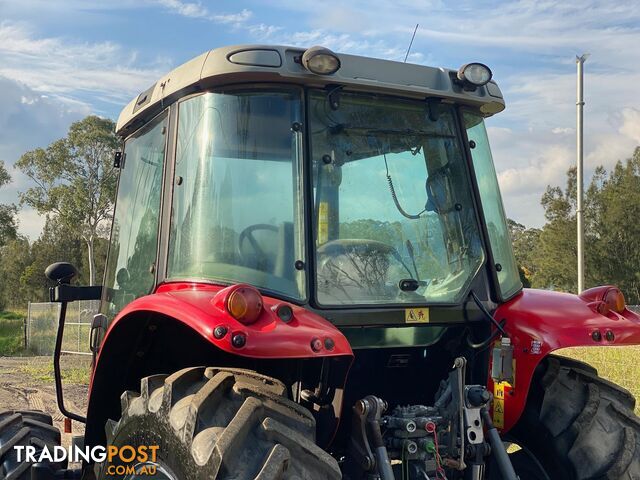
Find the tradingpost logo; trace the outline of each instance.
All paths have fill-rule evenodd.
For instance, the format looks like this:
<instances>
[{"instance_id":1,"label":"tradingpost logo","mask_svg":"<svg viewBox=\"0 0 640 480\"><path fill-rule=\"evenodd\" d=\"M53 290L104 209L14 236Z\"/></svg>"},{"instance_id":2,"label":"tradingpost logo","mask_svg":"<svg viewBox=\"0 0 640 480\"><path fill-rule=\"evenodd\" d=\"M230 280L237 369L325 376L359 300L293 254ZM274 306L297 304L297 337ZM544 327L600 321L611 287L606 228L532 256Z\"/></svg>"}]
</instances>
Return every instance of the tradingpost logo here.
<instances>
[{"instance_id":1,"label":"tradingpost logo","mask_svg":"<svg viewBox=\"0 0 640 480\"><path fill-rule=\"evenodd\" d=\"M17 461L33 463L48 462L63 462L76 463L80 462L91 463L99 463L106 462L107 466L105 472L108 476L141 475L155 475L157 471L156 464L159 445L139 446L135 447L130 445L118 446L110 445L106 447L102 446L87 447L71 446L67 448L60 446L37 448L33 446L16 445L14 448L17 454Z\"/></svg>"}]
</instances>

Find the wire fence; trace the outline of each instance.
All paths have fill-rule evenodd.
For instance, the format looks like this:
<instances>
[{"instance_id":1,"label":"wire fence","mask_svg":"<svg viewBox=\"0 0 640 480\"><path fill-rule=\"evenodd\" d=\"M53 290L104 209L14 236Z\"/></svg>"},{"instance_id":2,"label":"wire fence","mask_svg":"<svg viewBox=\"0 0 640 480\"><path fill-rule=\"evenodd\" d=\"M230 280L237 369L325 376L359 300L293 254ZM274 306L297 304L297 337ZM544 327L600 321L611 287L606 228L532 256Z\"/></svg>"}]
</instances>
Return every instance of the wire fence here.
<instances>
[{"instance_id":1,"label":"wire fence","mask_svg":"<svg viewBox=\"0 0 640 480\"><path fill-rule=\"evenodd\" d=\"M61 304L57 303L33 303L29 302L26 323L26 344L27 350L36 355L51 355L54 349ZM67 306L65 325L62 347L62 352L71 354L90 355L91 353L89 346L90 329L92 318L99 310L99 301L95 300L71 302Z\"/></svg>"}]
</instances>

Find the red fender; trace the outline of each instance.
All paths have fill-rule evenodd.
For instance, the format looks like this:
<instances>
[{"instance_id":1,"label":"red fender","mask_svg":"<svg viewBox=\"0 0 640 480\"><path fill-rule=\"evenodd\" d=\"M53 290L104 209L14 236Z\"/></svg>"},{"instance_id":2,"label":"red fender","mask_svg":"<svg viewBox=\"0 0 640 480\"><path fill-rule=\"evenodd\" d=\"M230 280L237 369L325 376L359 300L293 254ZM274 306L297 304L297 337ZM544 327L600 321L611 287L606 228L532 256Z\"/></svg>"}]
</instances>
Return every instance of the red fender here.
<instances>
[{"instance_id":1,"label":"red fender","mask_svg":"<svg viewBox=\"0 0 640 480\"><path fill-rule=\"evenodd\" d=\"M191 328L216 347L231 354L253 358L270 359L354 356L349 343L343 334L332 324L318 315L298 306L279 300L263 296L263 309L256 322L249 325L242 324L230 315L224 307L226 299L231 292L246 285L235 285L228 287L207 284L178 282L160 285L155 293L137 299L128 304L117 316L111 324L103 342L108 342L110 334L122 320L132 313L142 311L152 312L171 317ZM285 322L276 315L277 308L283 305L289 305L294 313L291 321ZM238 334L243 334L247 340L242 347L232 346L231 338ZM220 338L216 338L213 332L218 325L226 328L227 333Z\"/></svg>"},{"instance_id":2,"label":"red fender","mask_svg":"<svg viewBox=\"0 0 640 480\"><path fill-rule=\"evenodd\" d=\"M212 347L236 356L267 360L336 357L343 359L336 383L344 382L354 355L345 336L332 324L318 315L301 307L266 296L262 297L262 309L256 321L248 325L243 324L233 318L225 308L227 298L233 291L247 285L235 285L227 287L191 282L177 282L160 285L154 293L137 299L128 304L109 325L91 379L85 440L89 446L104 443L104 423L110 415L124 385L113 386L114 369L108 366L114 359L114 350L122 340L121 332L126 331L141 313L167 317L186 326L199 335ZM285 305L291 307L293 314L290 320L284 321L276 313L278 308ZM245 340L243 345L233 346L231 339L238 334L244 334ZM219 326L226 327L225 335L214 336L214 330Z\"/></svg>"},{"instance_id":3,"label":"red fender","mask_svg":"<svg viewBox=\"0 0 640 480\"><path fill-rule=\"evenodd\" d=\"M509 335L514 348L515 370L515 385L497 389L490 377L488 387L498 397L493 406L493 416L497 427L507 431L515 425L524 410L534 371L544 357L556 350L568 347L587 346L619 346L640 344L640 316L626 309L620 314L610 311L606 315L601 313L603 302L608 292L616 287L606 286L591 289L578 296L570 294L530 289L524 289L522 293L499 307L495 313L495 318L500 321L506 319L505 329ZM504 402L499 398L504 391Z\"/></svg>"}]
</instances>

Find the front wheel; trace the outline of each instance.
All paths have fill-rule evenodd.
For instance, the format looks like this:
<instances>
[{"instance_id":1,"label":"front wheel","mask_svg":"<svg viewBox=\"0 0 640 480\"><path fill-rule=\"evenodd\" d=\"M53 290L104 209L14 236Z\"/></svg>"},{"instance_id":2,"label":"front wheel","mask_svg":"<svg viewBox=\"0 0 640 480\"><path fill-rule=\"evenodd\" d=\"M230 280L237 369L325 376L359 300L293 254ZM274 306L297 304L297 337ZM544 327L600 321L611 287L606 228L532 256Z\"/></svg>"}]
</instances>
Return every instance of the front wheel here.
<instances>
[{"instance_id":1,"label":"front wheel","mask_svg":"<svg viewBox=\"0 0 640 480\"><path fill-rule=\"evenodd\" d=\"M98 478L150 479L149 472L156 472L152 478L178 480L222 479L247 480L287 479L292 480L316 479L339 480L341 476L337 461L315 444L315 420L307 410L286 398L286 387L278 380L245 370L197 367L184 369L169 376L159 375L142 378L140 394L126 391L121 397L122 415L118 422L109 420L106 427L107 443L119 447L158 446L156 456L147 449L148 460L137 459L124 465L116 455L111 463L105 462L96 466Z\"/></svg>"},{"instance_id":2,"label":"front wheel","mask_svg":"<svg viewBox=\"0 0 640 480\"><path fill-rule=\"evenodd\" d=\"M640 480L640 419L634 413L635 399L628 391L599 377L596 370L586 364L561 357L551 356L544 360L532 383L526 408L520 420L511 433L523 448L513 457L521 466L520 477L528 479L551 479L584 480L589 479Z\"/></svg>"},{"instance_id":3,"label":"front wheel","mask_svg":"<svg viewBox=\"0 0 640 480\"><path fill-rule=\"evenodd\" d=\"M13 480L29 480L31 476L31 467L35 462L26 457L25 451L26 447L35 449L33 458L39 460L42 452L46 447L49 454L53 453L55 447L61 445L61 435L59 430L53 426L52 416L44 412L31 410L32 411L9 411L0 413L0 479ZM44 462L53 472L67 467L66 461L58 462ZM19 458L17 447L22 447L22 458Z\"/></svg>"}]
</instances>

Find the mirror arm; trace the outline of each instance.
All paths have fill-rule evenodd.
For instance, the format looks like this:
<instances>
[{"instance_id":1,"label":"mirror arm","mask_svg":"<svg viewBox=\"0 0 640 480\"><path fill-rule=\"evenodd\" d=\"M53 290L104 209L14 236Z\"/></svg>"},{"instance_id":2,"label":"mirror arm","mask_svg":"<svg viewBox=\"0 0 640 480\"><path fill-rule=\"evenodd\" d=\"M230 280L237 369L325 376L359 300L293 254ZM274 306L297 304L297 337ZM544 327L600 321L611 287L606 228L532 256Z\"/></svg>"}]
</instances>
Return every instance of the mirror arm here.
<instances>
[{"instance_id":1,"label":"mirror arm","mask_svg":"<svg viewBox=\"0 0 640 480\"><path fill-rule=\"evenodd\" d=\"M61 373L60 362L62 343L64 331L64 325L67 307L67 301L61 302L58 329L56 337L53 360L57 404L60 411L63 415L79 422L86 424L86 417L74 413L67 410L64 404ZM50 294L53 298L54 292L52 291L64 285L60 285L50 289Z\"/></svg>"},{"instance_id":2,"label":"mirror arm","mask_svg":"<svg viewBox=\"0 0 640 480\"><path fill-rule=\"evenodd\" d=\"M68 284L62 283L50 288L50 301L56 303L65 303L82 300L101 300L103 287L101 286L72 286Z\"/></svg>"},{"instance_id":3,"label":"mirror arm","mask_svg":"<svg viewBox=\"0 0 640 480\"><path fill-rule=\"evenodd\" d=\"M65 407L64 401L60 361L67 307L68 302L80 300L99 300L102 296L103 286L97 286L84 287L72 286L67 283L59 280L57 285L49 289L50 301L56 303L60 303L60 312L58 322L58 326L53 357L54 375L57 405L60 411L64 416L82 423L86 423L86 418L70 411Z\"/></svg>"}]
</instances>

